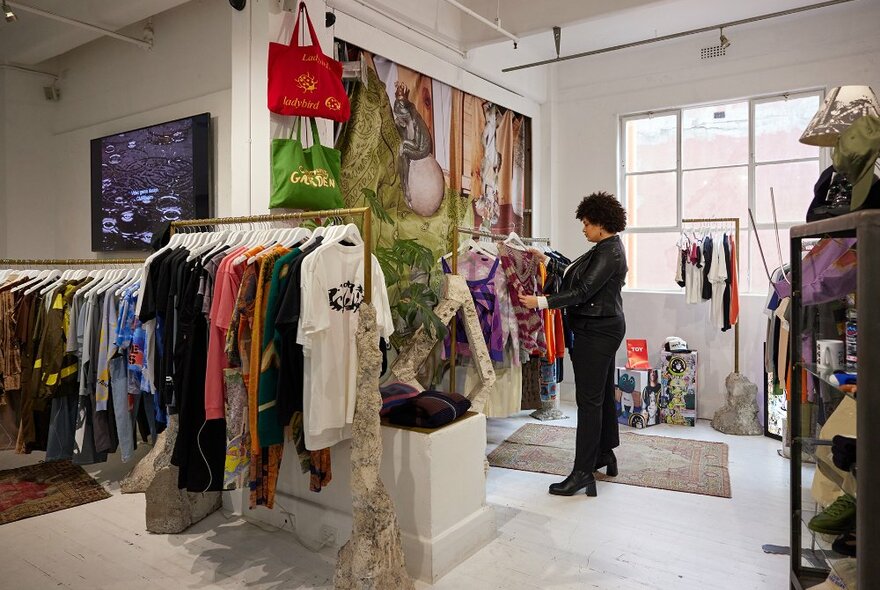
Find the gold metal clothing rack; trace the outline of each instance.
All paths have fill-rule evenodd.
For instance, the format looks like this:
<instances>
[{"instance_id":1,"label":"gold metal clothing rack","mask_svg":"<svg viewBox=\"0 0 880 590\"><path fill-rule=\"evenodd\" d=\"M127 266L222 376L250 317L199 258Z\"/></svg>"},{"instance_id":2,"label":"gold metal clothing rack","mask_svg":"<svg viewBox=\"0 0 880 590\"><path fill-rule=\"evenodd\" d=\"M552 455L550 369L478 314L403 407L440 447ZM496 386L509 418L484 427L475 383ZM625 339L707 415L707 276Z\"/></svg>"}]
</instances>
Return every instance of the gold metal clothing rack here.
<instances>
[{"instance_id":1,"label":"gold metal clothing rack","mask_svg":"<svg viewBox=\"0 0 880 590\"><path fill-rule=\"evenodd\" d=\"M479 230L456 226L453 226L453 233L452 264L452 274L458 274L458 251L460 238L460 234L464 233L473 236L484 237L489 238L495 241L502 241L508 238L510 234L496 234ZM456 374L457 332L457 327L456 316L454 316L450 329L450 360L449 385L450 391L454 391ZM530 243L541 242L550 245L550 239L541 237L519 237L525 243Z\"/></svg>"},{"instance_id":2,"label":"gold metal clothing rack","mask_svg":"<svg viewBox=\"0 0 880 590\"><path fill-rule=\"evenodd\" d=\"M130 258L108 258L106 259L0 259L0 266L75 266L98 265L122 265L143 264L146 259Z\"/></svg>"},{"instance_id":3,"label":"gold metal clothing rack","mask_svg":"<svg viewBox=\"0 0 880 590\"><path fill-rule=\"evenodd\" d=\"M196 219L175 221L171 223L171 235L183 228L191 227L202 228L208 228L212 226L241 224L264 223L297 219L318 219L341 216L363 217L362 237L364 242L364 299L366 303L371 303L372 285L372 264L371 229L372 213L369 207L314 211L248 216Z\"/></svg>"},{"instance_id":4,"label":"gold metal clothing rack","mask_svg":"<svg viewBox=\"0 0 880 590\"><path fill-rule=\"evenodd\" d=\"M740 238L740 218L729 217L727 218L689 218L680 220L682 224L710 223L733 224L735 228L735 235L736 257L737 274L739 273L740 267L740 253L741 249ZM739 317L734 327L735 342L734 345L734 372L739 373L740 328Z\"/></svg>"}]
</instances>

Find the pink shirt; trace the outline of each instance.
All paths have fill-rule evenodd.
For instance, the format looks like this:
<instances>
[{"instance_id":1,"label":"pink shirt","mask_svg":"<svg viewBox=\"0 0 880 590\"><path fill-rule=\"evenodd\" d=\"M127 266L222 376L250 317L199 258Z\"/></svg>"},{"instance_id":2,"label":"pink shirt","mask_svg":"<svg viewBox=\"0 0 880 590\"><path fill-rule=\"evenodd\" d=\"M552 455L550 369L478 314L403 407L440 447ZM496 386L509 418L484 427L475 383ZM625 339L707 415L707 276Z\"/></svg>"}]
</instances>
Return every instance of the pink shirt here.
<instances>
[{"instance_id":1,"label":"pink shirt","mask_svg":"<svg viewBox=\"0 0 880 590\"><path fill-rule=\"evenodd\" d=\"M247 265L232 266L233 259L246 250L243 246L229 252L220 263L215 276L213 297L209 317L209 336L205 388L205 411L207 420L225 418L225 400L223 378L223 370L228 367L228 360L224 351L226 338L243 272Z\"/></svg>"}]
</instances>

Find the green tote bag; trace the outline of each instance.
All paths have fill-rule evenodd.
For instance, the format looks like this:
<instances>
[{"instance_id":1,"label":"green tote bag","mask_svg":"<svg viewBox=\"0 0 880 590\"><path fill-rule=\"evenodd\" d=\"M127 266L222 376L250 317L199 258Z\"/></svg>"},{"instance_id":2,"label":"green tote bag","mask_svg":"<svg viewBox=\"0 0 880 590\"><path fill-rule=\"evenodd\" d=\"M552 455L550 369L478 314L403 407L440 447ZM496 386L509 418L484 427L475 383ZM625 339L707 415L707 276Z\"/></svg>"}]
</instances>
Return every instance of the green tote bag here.
<instances>
[{"instance_id":1,"label":"green tote bag","mask_svg":"<svg viewBox=\"0 0 880 590\"><path fill-rule=\"evenodd\" d=\"M310 118L313 140L312 146L304 148L301 139L301 119L296 120L289 139L273 139L272 144L272 171L273 187L269 208L280 208L301 209L309 211L344 208L340 185L340 151L321 145L315 120ZM292 138L295 129L298 138Z\"/></svg>"}]
</instances>

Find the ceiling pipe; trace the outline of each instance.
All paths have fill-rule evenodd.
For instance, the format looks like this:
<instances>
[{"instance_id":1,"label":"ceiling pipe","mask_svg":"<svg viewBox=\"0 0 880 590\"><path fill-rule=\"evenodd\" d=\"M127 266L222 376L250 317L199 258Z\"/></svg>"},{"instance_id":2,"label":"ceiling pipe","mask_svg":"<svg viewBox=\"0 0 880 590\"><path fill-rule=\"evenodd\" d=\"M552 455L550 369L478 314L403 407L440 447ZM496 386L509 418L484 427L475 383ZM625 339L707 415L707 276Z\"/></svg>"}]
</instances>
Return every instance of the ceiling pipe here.
<instances>
[{"instance_id":1,"label":"ceiling pipe","mask_svg":"<svg viewBox=\"0 0 880 590\"><path fill-rule=\"evenodd\" d=\"M503 73L509 72L602 54L611 52L670 40L692 35L741 25L828 7L853 1L855 0L831 0L824 2L801 7L718 24L663 36L569 55L501 69Z\"/></svg>"},{"instance_id":2,"label":"ceiling pipe","mask_svg":"<svg viewBox=\"0 0 880 590\"><path fill-rule=\"evenodd\" d=\"M55 81L59 80L59 75L54 73L35 69L23 66L12 64L0 64L0 69L4 69L21 72L53 78Z\"/></svg>"},{"instance_id":3,"label":"ceiling pipe","mask_svg":"<svg viewBox=\"0 0 880 590\"><path fill-rule=\"evenodd\" d=\"M466 14L481 22L496 31L502 34L514 42L515 46L519 43L519 38L500 26L499 22L494 22L465 6L456 0L441 0L448 4L457 8Z\"/></svg>"},{"instance_id":4,"label":"ceiling pipe","mask_svg":"<svg viewBox=\"0 0 880 590\"><path fill-rule=\"evenodd\" d=\"M119 40L133 44L145 49L152 49L152 40L147 41L123 35L107 29L88 23L67 17L45 10L12 1L7 0L7 4L17 10L34 14L53 20L85 29Z\"/></svg>"}]
</instances>

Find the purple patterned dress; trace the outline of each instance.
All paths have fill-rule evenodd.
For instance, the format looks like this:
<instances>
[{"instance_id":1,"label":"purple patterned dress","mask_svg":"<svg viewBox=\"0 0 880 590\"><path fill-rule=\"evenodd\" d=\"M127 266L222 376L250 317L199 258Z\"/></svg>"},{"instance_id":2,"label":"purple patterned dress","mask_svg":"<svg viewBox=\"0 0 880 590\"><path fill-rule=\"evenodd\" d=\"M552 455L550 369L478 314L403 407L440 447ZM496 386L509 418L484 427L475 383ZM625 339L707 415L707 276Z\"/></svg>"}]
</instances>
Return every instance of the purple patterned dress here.
<instances>
[{"instance_id":1,"label":"purple patterned dress","mask_svg":"<svg viewBox=\"0 0 880 590\"><path fill-rule=\"evenodd\" d=\"M500 260L496 258L492 265L492 259L480 256L471 266L471 272L475 273L480 272L480 266L491 264L487 277L478 279L470 279L467 274L463 273L469 287L477 312L484 338L492 360L499 363L503 362L503 351L504 345L501 307L498 303L496 295L494 278L500 264ZM464 357L472 357L460 311L456 317L456 330L457 354ZM445 345L444 358L448 358L450 353L450 339L447 335ZM444 258L442 264L445 273L451 274L451 270Z\"/></svg>"}]
</instances>

